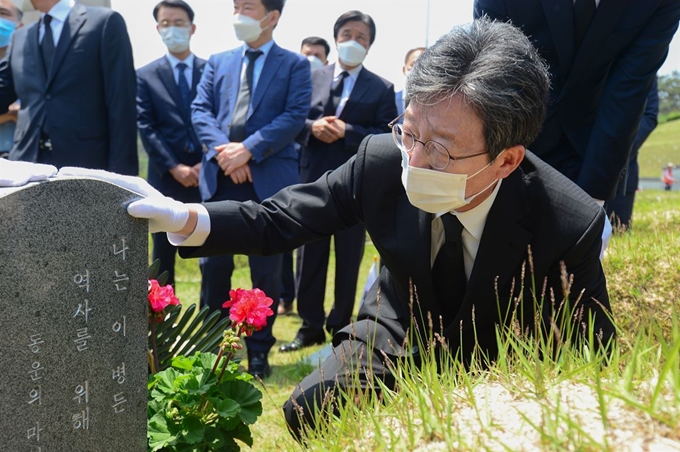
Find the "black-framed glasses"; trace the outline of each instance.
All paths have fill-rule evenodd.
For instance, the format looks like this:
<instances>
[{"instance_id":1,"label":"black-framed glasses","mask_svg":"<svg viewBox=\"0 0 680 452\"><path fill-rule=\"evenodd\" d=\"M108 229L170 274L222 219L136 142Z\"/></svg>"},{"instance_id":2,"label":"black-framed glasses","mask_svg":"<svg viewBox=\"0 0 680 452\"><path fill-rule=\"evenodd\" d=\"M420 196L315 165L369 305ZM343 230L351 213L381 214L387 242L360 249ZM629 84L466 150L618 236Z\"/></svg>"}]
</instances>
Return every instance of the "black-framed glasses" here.
<instances>
[{"instance_id":1,"label":"black-framed glasses","mask_svg":"<svg viewBox=\"0 0 680 452\"><path fill-rule=\"evenodd\" d=\"M396 144L408 152L412 151L415 147L416 143L423 145L424 151L430 165L435 169L440 170L444 170L448 165L451 160L462 160L490 153L486 151L465 156L452 156L444 145L433 140L423 141L417 139L409 130L404 128L402 125L397 123L404 115L403 113L388 124L392 131L393 140Z\"/></svg>"}]
</instances>

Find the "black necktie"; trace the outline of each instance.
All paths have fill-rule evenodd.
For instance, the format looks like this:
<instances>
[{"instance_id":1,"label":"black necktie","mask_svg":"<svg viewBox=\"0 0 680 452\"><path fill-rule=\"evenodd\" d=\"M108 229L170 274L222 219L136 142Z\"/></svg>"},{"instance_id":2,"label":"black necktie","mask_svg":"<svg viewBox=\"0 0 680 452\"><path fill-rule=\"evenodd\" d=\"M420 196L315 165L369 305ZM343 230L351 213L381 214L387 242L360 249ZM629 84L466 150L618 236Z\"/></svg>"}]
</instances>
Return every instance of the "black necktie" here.
<instances>
[{"instance_id":1,"label":"black necktie","mask_svg":"<svg viewBox=\"0 0 680 452\"><path fill-rule=\"evenodd\" d=\"M345 78L349 75L347 71L342 71L339 75L339 80L335 83L337 83L332 89L330 99L331 100L327 114L327 116L335 116L339 104L341 99L344 86L344 82Z\"/></svg>"},{"instance_id":2,"label":"black necktie","mask_svg":"<svg viewBox=\"0 0 680 452\"><path fill-rule=\"evenodd\" d=\"M588 29L596 10L596 4L595 0L575 0L574 5L575 48L577 51Z\"/></svg>"},{"instance_id":3,"label":"black necktie","mask_svg":"<svg viewBox=\"0 0 680 452\"><path fill-rule=\"evenodd\" d=\"M246 137L246 123L247 115L250 104L251 94L253 83L254 66L255 60L264 52L259 51L247 51L246 55L248 62L245 73L245 77L242 77L235 107L233 112L229 138L233 142L242 142Z\"/></svg>"},{"instance_id":4,"label":"black necktie","mask_svg":"<svg viewBox=\"0 0 680 452\"><path fill-rule=\"evenodd\" d=\"M41 50L45 71L49 75L51 66L55 51L55 45L52 31L51 26L52 16L46 14L43 18L44 33L43 38L41 45Z\"/></svg>"},{"instance_id":5,"label":"black necktie","mask_svg":"<svg viewBox=\"0 0 680 452\"><path fill-rule=\"evenodd\" d=\"M455 318L461 306L465 293L467 280L465 270L463 254L462 233L463 227L457 217L451 214L445 214L441 217L444 227L446 239L435 260L432 270L432 274L435 290L439 300L444 327L450 324Z\"/></svg>"}]
</instances>

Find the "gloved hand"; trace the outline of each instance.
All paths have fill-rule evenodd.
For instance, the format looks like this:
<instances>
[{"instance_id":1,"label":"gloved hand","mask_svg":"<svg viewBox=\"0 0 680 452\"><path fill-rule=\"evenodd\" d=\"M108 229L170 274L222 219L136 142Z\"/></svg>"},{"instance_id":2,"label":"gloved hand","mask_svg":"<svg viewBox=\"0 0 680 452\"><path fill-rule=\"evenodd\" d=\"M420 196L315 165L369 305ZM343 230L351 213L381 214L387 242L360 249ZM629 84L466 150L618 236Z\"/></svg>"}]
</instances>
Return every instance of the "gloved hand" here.
<instances>
[{"instance_id":1,"label":"gloved hand","mask_svg":"<svg viewBox=\"0 0 680 452\"><path fill-rule=\"evenodd\" d=\"M149 229L150 233L163 232L177 232L183 228L189 217L189 209L185 204L163 195L142 178L122 175L102 170L97 170L74 167L64 167L59 170L58 176L86 178L100 180L114 184L138 194L144 198L129 204L127 210L132 217L149 219Z\"/></svg>"},{"instance_id":2,"label":"gloved hand","mask_svg":"<svg viewBox=\"0 0 680 452\"><path fill-rule=\"evenodd\" d=\"M57 167L50 165L19 161L11 161L4 159L0 159L0 187L15 187L24 185L31 182L41 181L53 176L57 173Z\"/></svg>"}]
</instances>

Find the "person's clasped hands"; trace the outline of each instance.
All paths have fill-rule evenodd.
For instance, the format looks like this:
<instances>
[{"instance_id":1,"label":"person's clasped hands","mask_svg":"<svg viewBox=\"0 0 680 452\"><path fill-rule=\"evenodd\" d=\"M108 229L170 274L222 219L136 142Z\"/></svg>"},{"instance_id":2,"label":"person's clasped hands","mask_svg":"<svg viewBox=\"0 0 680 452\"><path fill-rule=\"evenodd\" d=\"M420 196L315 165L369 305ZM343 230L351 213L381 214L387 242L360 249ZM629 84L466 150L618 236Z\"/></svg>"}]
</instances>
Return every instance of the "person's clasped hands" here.
<instances>
[{"instance_id":1,"label":"person's clasped hands","mask_svg":"<svg viewBox=\"0 0 680 452\"><path fill-rule=\"evenodd\" d=\"M85 178L99 180L117 185L143 197L129 204L127 208L128 213L134 217L149 220L149 229L150 233L161 232L179 232L184 228L189 219L189 206L163 195L140 177L122 175L102 170L89 169L76 167L64 167L57 171L56 167L49 165L0 159L0 187L18 187L31 182L44 181L51 178Z\"/></svg>"}]
</instances>

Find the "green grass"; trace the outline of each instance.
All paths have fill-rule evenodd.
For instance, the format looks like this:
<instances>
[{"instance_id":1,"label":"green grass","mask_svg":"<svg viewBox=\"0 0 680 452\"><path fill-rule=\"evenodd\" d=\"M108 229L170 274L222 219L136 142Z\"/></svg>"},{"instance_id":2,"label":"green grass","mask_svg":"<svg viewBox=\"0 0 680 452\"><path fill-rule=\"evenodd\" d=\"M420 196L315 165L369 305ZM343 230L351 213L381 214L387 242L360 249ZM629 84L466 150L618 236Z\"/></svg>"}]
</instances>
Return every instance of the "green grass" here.
<instances>
[{"instance_id":1,"label":"green grass","mask_svg":"<svg viewBox=\"0 0 680 452\"><path fill-rule=\"evenodd\" d=\"M680 120L675 120L658 125L640 149L638 159L641 177L649 177L660 178L663 169L668 162L672 162L677 165L680 164Z\"/></svg>"}]
</instances>

